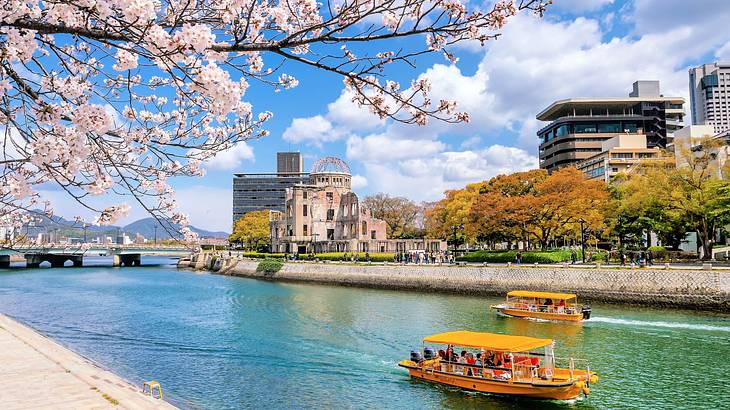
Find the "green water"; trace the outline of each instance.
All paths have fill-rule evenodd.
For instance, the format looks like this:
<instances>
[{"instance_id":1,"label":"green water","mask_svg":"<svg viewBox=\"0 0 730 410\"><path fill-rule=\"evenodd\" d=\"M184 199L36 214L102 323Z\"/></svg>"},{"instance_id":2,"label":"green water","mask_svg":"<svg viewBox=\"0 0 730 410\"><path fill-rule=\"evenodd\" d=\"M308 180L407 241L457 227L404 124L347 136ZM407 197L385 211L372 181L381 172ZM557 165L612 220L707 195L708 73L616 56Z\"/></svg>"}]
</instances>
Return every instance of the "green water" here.
<instances>
[{"instance_id":1,"label":"green water","mask_svg":"<svg viewBox=\"0 0 730 410\"><path fill-rule=\"evenodd\" d=\"M498 299L279 283L178 271L171 267L129 268L96 267L0 271L0 311L37 329L136 383L153 378L161 381L168 400L183 408L454 408L506 409L529 408L694 408L701 409L730 408L730 390L725 379L730 373L730 316L698 312L601 305L593 305L594 318L584 324L564 324L498 317L487 308ZM411 380L395 363L408 357L410 349L421 347L420 339L431 333L465 329L555 338L557 355L585 358L601 378L589 397L572 402L537 401L471 393Z\"/></svg>"}]
</instances>

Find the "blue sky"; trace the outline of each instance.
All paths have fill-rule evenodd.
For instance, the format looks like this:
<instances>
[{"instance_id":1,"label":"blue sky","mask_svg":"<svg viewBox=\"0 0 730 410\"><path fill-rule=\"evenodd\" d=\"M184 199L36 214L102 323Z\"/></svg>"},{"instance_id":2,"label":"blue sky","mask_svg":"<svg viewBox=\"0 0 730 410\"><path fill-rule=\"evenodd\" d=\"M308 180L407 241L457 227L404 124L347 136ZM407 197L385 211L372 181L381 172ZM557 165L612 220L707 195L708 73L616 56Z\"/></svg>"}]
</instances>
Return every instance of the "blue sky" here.
<instances>
[{"instance_id":1,"label":"blue sky","mask_svg":"<svg viewBox=\"0 0 730 410\"><path fill-rule=\"evenodd\" d=\"M483 46L465 45L456 50L460 61L452 66L440 55L424 58L416 69L401 67L389 73L405 84L423 74L433 80L435 98L456 99L471 114L472 122L463 126L433 123L424 127L396 125L382 121L352 105L344 94L341 78L290 63L284 70L301 81L296 89L273 93L270 88L252 84L246 96L257 111L271 110L275 117L266 125L271 136L241 144L207 164L208 173L204 178L173 180L182 209L190 214L192 224L205 229L231 230L231 181L233 172L267 172L275 169L275 152L286 150L302 151L306 170L319 156L334 155L347 161L355 176L356 191L362 196L379 191L423 201L438 200L444 191L496 175L538 167L536 130L541 126L534 115L554 100L571 97L626 96L635 80L660 80L663 94L688 97L687 67L701 63L730 60L730 2L722 0L556 0L542 20L526 13L510 20L499 39ZM59 215L76 215L74 204L49 192ZM146 216L136 208L123 223Z\"/></svg>"}]
</instances>

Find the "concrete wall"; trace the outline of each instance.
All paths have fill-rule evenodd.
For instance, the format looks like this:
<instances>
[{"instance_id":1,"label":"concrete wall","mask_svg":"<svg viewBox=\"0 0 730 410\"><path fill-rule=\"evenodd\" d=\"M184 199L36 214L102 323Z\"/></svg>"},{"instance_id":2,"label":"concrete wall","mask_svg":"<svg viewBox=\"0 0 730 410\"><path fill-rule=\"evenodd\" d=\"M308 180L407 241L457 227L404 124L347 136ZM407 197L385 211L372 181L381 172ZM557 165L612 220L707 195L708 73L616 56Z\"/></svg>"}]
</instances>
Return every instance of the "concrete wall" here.
<instances>
[{"instance_id":1,"label":"concrete wall","mask_svg":"<svg viewBox=\"0 0 730 410\"><path fill-rule=\"evenodd\" d=\"M475 294L502 295L507 291L516 289L565 291L577 293L580 299L620 303L631 303L653 305L666 305L699 309L730 311L730 272L714 270L592 269L552 267L434 266L392 265L360 265L321 263L286 263L277 274L256 273L257 260L241 260L222 258L219 273L272 280L301 281L352 286Z\"/></svg>"}]
</instances>

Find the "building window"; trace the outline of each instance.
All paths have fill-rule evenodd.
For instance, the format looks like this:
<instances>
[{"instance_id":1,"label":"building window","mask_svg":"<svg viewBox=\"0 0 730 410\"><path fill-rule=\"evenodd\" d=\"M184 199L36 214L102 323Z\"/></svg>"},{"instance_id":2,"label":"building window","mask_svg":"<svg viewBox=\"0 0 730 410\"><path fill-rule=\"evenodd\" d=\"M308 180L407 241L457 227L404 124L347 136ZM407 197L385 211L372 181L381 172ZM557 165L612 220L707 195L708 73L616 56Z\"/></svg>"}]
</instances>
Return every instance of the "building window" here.
<instances>
[{"instance_id":1,"label":"building window","mask_svg":"<svg viewBox=\"0 0 730 410\"><path fill-rule=\"evenodd\" d=\"M307 199L308 197L308 193L307 191L303 191L302 194L303 199Z\"/></svg>"},{"instance_id":2,"label":"building window","mask_svg":"<svg viewBox=\"0 0 730 410\"><path fill-rule=\"evenodd\" d=\"M367 235L367 223L366 221L362 221L361 232L362 235Z\"/></svg>"},{"instance_id":3,"label":"building window","mask_svg":"<svg viewBox=\"0 0 730 410\"><path fill-rule=\"evenodd\" d=\"M334 209L328 209L327 212L326 220L329 221L333 221L334 217Z\"/></svg>"},{"instance_id":4,"label":"building window","mask_svg":"<svg viewBox=\"0 0 730 410\"><path fill-rule=\"evenodd\" d=\"M613 167L612 170L613 173L617 173L619 170L617 167Z\"/></svg>"},{"instance_id":5,"label":"building window","mask_svg":"<svg viewBox=\"0 0 730 410\"><path fill-rule=\"evenodd\" d=\"M625 132L632 133L636 133L638 128L637 124L635 123L624 123L623 126L623 131Z\"/></svg>"},{"instance_id":6,"label":"building window","mask_svg":"<svg viewBox=\"0 0 730 410\"><path fill-rule=\"evenodd\" d=\"M308 216L308 207L305 203L305 205L303 205L303 216Z\"/></svg>"},{"instance_id":7,"label":"building window","mask_svg":"<svg viewBox=\"0 0 730 410\"><path fill-rule=\"evenodd\" d=\"M611 156L613 158L625 159L629 159L633 158L633 153L612 153Z\"/></svg>"},{"instance_id":8,"label":"building window","mask_svg":"<svg viewBox=\"0 0 730 410\"><path fill-rule=\"evenodd\" d=\"M327 229L327 239L330 240L334 240L334 229Z\"/></svg>"},{"instance_id":9,"label":"building window","mask_svg":"<svg viewBox=\"0 0 730 410\"><path fill-rule=\"evenodd\" d=\"M376 239L376 232L377 231L373 230L371 232L371 239Z\"/></svg>"},{"instance_id":10,"label":"building window","mask_svg":"<svg viewBox=\"0 0 730 410\"><path fill-rule=\"evenodd\" d=\"M621 128L619 123L606 123L604 124L598 124L598 132L601 133L619 133Z\"/></svg>"},{"instance_id":11,"label":"building window","mask_svg":"<svg viewBox=\"0 0 730 410\"><path fill-rule=\"evenodd\" d=\"M306 225L303 225L303 236L308 236L308 225L304 224Z\"/></svg>"},{"instance_id":12,"label":"building window","mask_svg":"<svg viewBox=\"0 0 730 410\"><path fill-rule=\"evenodd\" d=\"M562 125L561 125L555 129L555 137L560 137L568 134L569 132L569 126L566 124Z\"/></svg>"},{"instance_id":13,"label":"building window","mask_svg":"<svg viewBox=\"0 0 730 410\"><path fill-rule=\"evenodd\" d=\"M333 192L326 192L326 199L331 201L332 199L333 201Z\"/></svg>"},{"instance_id":14,"label":"building window","mask_svg":"<svg viewBox=\"0 0 730 410\"><path fill-rule=\"evenodd\" d=\"M575 127L575 133L595 133L596 131L596 125L594 124L576 124Z\"/></svg>"}]
</instances>

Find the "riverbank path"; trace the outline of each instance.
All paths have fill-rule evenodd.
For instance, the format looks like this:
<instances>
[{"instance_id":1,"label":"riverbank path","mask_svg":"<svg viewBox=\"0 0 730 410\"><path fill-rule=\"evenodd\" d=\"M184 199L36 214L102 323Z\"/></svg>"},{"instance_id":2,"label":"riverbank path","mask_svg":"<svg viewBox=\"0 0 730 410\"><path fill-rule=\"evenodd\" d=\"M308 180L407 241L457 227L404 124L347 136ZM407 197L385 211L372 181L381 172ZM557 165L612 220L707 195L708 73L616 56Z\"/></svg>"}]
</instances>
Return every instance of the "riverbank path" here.
<instances>
[{"instance_id":1,"label":"riverbank path","mask_svg":"<svg viewBox=\"0 0 730 410\"><path fill-rule=\"evenodd\" d=\"M36 409L45 408L102 409L111 408L120 409L176 409L167 402L142 394L141 387L136 387L118 376L95 365L95 364L28 327L0 314L0 401L2 409Z\"/></svg>"}]
</instances>

